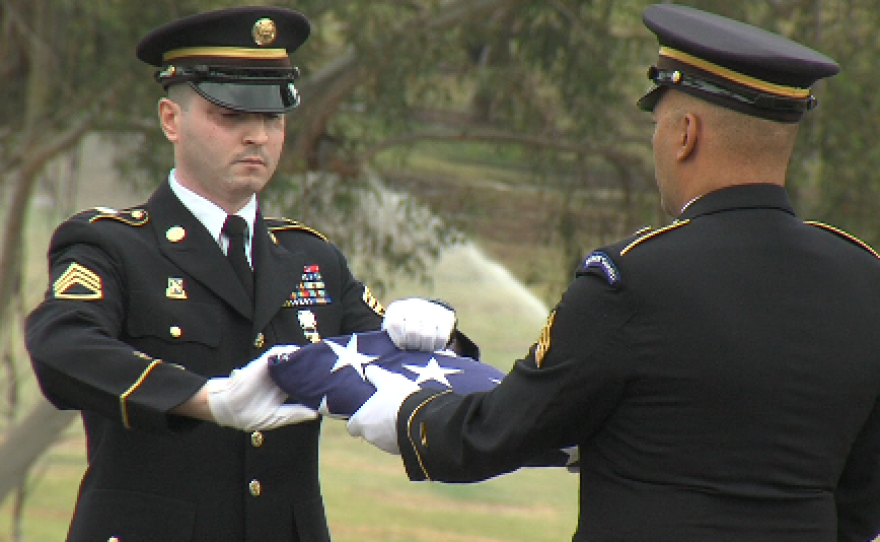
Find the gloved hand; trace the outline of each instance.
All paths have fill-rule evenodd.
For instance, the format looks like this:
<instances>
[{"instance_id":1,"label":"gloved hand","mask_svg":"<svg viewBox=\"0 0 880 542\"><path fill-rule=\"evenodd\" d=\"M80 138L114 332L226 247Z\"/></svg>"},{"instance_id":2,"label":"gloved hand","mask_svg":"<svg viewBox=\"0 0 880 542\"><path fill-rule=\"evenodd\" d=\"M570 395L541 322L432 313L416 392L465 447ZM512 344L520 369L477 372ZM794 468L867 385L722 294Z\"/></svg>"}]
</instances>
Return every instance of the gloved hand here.
<instances>
[{"instance_id":1,"label":"gloved hand","mask_svg":"<svg viewBox=\"0 0 880 542\"><path fill-rule=\"evenodd\" d=\"M391 372L379 366L370 364L364 368L366 379L376 387L376 391L351 417L347 423L348 433L355 437L361 437L382 450L395 455L400 454L397 438L397 418L401 405L408 396L420 389L416 383L399 374Z\"/></svg>"},{"instance_id":2,"label":"gloved hand","mask_svg":"<svg viewBox=\"0 0 880 542\"><path fill-rule=\"evenodd\" d=\"M391 302L386 310L382 326L397 347L404 350L415 350L431 352L444 349L449 341L456 324L456 315L454 310L440 303L422 298L407 298Z\"/></svg>"},{"instance_id":3,"label":"gloved hand","mask_svg":"<svg viewBox=\"0 0 880 542\"><path fill-rule=\"evenodd\" d=\"M299 349L294 345L275 346L244 367L232 371L229 377L218 377L210 379L206 385L208 393L208 406L217 424L246 431L267 430L290 424L317 419L319 415L315 410L299 404L283 404L288 396L269 378L269 356L288 354Z\"/></svg>"}]
</instances>

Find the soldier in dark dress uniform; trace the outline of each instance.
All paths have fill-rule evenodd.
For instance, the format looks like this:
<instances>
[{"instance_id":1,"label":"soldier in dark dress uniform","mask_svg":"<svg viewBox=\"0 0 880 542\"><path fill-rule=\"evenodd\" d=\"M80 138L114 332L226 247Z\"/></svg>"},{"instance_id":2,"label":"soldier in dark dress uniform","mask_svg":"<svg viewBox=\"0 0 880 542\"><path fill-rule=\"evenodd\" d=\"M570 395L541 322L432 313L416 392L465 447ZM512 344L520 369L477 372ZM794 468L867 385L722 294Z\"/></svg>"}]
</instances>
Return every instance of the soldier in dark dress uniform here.
<instances>
[{"instance_id":1,"label":"soldier in dark dress uniform","mask_svg":"<svg viewBox=\"0 0 880 542\"><path fill-rule=\"evenodd\" d=\"M819 542L872 540L880 528L880 258L870 247L834 227L797 218L783 187L800 117L817 104L809 88L818 79L836 74L838 66L825 56L776 35L724 18L681 6L657 5L644 11L644 22L659 37L660 60L648 73L655 86L638 104L655 118L653 145L657 180L665 209L677 220L667 227L645 232L590 253L551 316L538 341L493 391L463 396L416 389L406 377L367 365L367 375L379 391L349 420L349 430L386 450L400 451L410 479L455 482L477 481L515 470L541 450L576 445L580 447L580 515L574 541L714 541Z\"/></svg>"},{"instance_id":2,"label":"soldier in dark dress uniform","mask_svg":"<svg viewBox=\"0 0 880 542\"><path fill-rule=\"evenodd\" d=\"M278 8L244 7L205 13L173 22L148 34L137 47L138 58L158 68L157 78L169 91L159 104L160 125L175 148L175 168L145 204L126 210L96 208L76 215L58 227L49 249L50 285L44 301L27 320L27 344L43 394L58 408L81 410L87 437L88 469L83 479L69 533L69 541L174 542L329 541L318 476L319 419L314 410L284 403L287 398L269 379L265 363L246 364L277 343L302 344L328 336L381 327L384 309L364 285L353 277L342 254L322 234L293 220L265 218L255 197L275 172L284 141L284 115L299 104L289 55L309 37L309 22L296 11ZM410 299L395 326L402 344L434 346L434 338L447 342L454 320L448 309Z\"/></svg>"}]
</instances>

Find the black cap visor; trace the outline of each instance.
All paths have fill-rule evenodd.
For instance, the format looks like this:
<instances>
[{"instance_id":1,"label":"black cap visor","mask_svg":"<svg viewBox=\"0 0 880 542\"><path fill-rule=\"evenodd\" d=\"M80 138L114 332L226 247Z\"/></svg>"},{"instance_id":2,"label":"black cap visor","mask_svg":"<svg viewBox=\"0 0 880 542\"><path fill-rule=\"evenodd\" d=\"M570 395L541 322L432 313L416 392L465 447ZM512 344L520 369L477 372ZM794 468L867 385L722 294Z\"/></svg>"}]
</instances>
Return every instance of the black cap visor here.
<instances>
[{"instance_id":1,"label":"black cap visor","mask_svg":"<svg viewBox=\"0 0 880 542\"><path fill-rule=\"evenodd\" d=\"M240 83L205 81L193 81L189 83L202 97L215 104L236 111L259 113L286 113L298 106L300 100L299 95L293 83L265 84Z\"/></svg>"},{"instance_id":2,"label":"black cap visor","mask_svg":"<svg viewBox=\"0 0 880 542\"><path fill-rule=\"evenodd\" d=\"M637 107L643 111L648 112L653 112L654 109L661 96L664 89L663 85L655 84L636 102Z\"/></svg>"},{"instance_id":3,"label":"black cap visor","mask_svg":"<svg viewBox=\"0 0 880 542\"><path fill-rule=\"evenodd\" d=\"M653 66L648 70L648 78L654 83L654 87L638 100L637 105L640 109L650 112L654 109L662 94L663 89L671 88L703 99L721 106L747 114L780 122L798 122L805 112L815 107L817 103L816 98L810 95L803 99L797 99L774 95L745 88L730 82L723 82L717 79L711 80L699 75L685 73L676 69L664 69Z\"/></svg>"}]
</instances>

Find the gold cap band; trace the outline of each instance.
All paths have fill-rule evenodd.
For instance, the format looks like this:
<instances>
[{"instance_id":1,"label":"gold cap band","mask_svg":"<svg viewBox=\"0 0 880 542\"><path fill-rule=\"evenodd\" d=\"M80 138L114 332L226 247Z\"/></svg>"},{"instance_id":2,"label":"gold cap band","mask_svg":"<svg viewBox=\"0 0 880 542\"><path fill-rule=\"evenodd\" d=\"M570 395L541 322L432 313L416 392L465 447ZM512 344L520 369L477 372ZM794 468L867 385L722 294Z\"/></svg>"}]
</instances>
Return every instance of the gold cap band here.
<instances>
[{"instance_id":1,"label":"gold cap band","mask_svg":"<svg viewBox=\"0 0 880 542\"><path fill-rule=\"evenodd\" d=\"M167 62L181 58L190 57L214 57L237 58L260 59L284 59L288 58L287 50L277 48L265 49L230 47L221 47L193 47L177 49L166 52L163 56L163 60Z\"/></svg>"},{"instance_id":2,"label":"gold cap band","mask_svg":"<svg viewBox=\"0 0 880 542\"><path fill-rule=\"evenodd\" d=\"M666 46L661 46L659 54L663 56L695 67L733 82L756 90L789 98L798 99L807 99L810 95L810 90L801 88L771 83L735 71Z\"/></svg>"}]
</instances>

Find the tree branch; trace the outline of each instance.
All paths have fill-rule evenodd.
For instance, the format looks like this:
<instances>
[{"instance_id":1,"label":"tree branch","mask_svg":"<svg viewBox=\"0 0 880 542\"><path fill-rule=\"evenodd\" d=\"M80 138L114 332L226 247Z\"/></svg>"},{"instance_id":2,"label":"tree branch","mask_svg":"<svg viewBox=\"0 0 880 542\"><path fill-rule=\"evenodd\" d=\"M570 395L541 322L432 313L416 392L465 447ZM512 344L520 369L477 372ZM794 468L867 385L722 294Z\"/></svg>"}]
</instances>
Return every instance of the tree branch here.
<instances>
[{"instance_id":1,"label":"tree branch","mask_svg":"<svg viewBox=\"0 0 880 542\"><path fill-rule=\"evenodd\" d=\"M0 447L0 456L3 460L0 464L0 503L25 480L30 468L48 447L53 444L61 433L76 417L76 412L58 410L42 398L32 409L29 414L13 427L6 431L6 438Z\"/></svg>"},{"instance_id":2,"label":"tree branch","mask_svg":"<svg viewBox=\"0 0 880 542\"><path fill-rule=\"evenodd\" d=\"M635 154L621 151L619 141L613 146L574 142L552 137L544 137L505 132L489 131L476 131L466 130L461 132L444 134L432 133L413 133L387 139L371 147L357 157L356 161L359 166L371 160L379 153L393 147L407 145L423 141L446 142L462 142L466 141L518 145L531 148L564 153L587 154L600 155L612 161L630 161L640 159Z\"/></svg>"}]
</instances>

